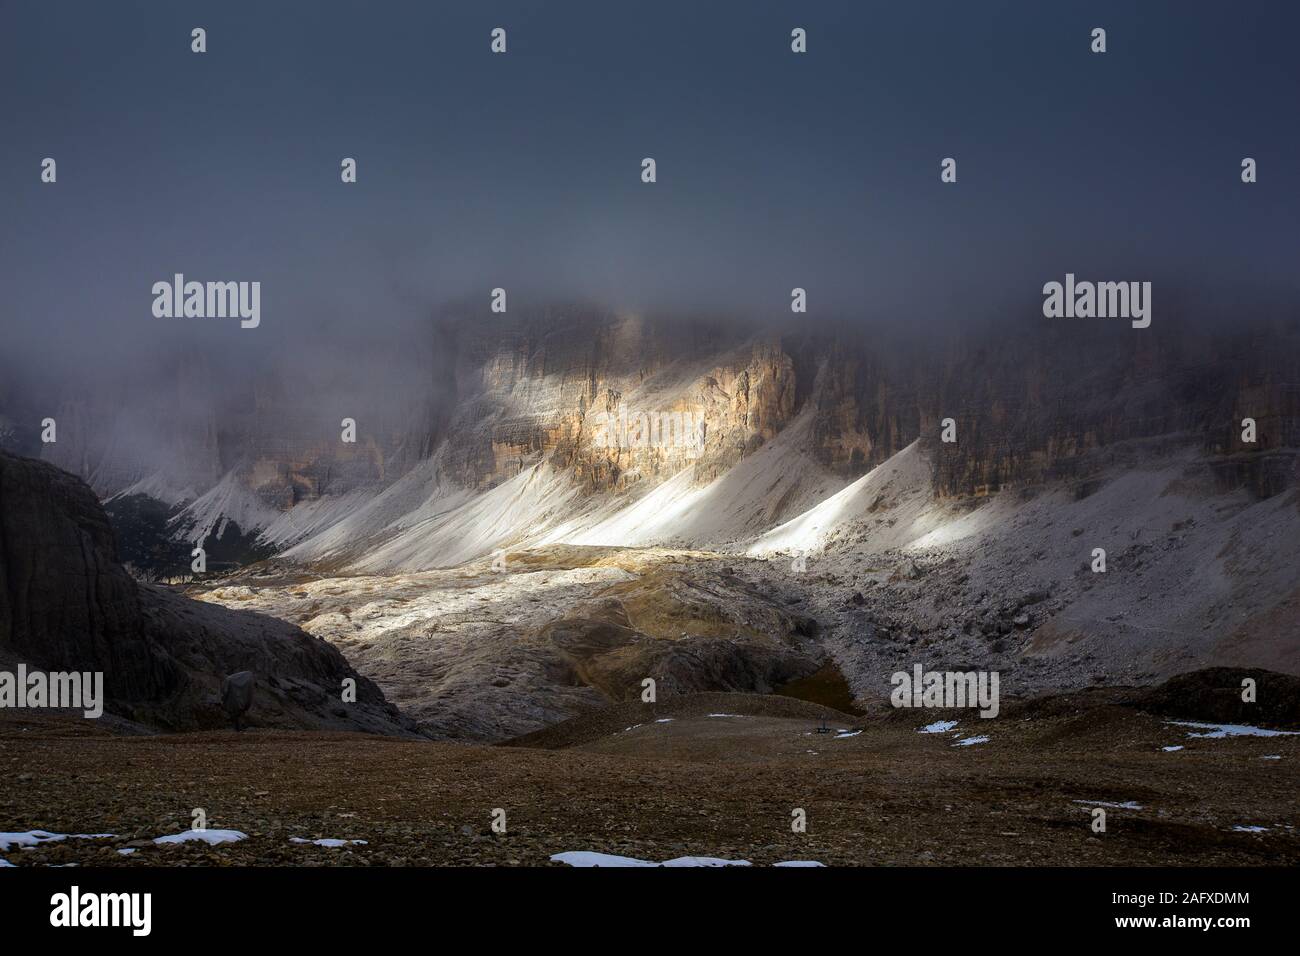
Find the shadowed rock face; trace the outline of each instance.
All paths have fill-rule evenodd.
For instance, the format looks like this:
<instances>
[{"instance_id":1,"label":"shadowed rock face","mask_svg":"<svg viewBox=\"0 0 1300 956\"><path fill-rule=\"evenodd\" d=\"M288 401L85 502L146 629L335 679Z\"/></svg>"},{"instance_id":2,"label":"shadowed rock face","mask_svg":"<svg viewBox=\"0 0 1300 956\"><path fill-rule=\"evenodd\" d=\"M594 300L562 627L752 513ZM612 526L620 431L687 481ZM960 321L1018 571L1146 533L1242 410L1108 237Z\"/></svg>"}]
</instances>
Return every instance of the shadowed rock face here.
<instances>
[{"instance_id":1,"label":"shadowed rock face","mask_svg":"<svg viewBox=\"0 0 1300 956\"><path fill-rule=\"evenodd\" d=\"M58 670L104 670L106 693L114 700L158 699L177 690L183 677L173 661L161 653L140 627L143 616L137 585L117 562L113 534L103 509L81 480L45 463L0 454L0 645L15 657Z\"/></svg>"},{"instance_id":2,"label":"shadowed rock face","mask_svg":"<svg viewBox=\"0 0 1300 956\"><path fill-rule=\"evenodd\" d=\"M117 561L113 536L103 509L84 482L48 464L0 453L0 658L57 671L103 671L107 709L121 716L174 730L225 726L218 694L223 677L245 669L257 675L259 691L244 720L251 725L345 729L389 733L407 732L410 725L371 682L356 674L336 649L291 625L261 615L202 604L163 589L137 585ZM349 677L357 681L357 704L341 702L342 682Z\"/></svg>"},{"instance_id":3,"label":"shadowed rock face","mask_svg":"<svg viewBox=\"0 0 1300 956\"><path fill-rule=\"evenodd\" d=\"M1259 497L1273 496L1296 482L1296 454L1300 444L1300 330L1279 327L1267 333L1206 335L1190 331L1178 338L1140 339L1074 334L981 348L950 358L924 401L923 438L933 463L935 491L941 496L986 495L1007 487L1065 479L1081 481L1080 494L1085 494L1088 475L1113 458L1127 441L1161 437L1199 447L1224 490L1245 486ZM951 417L957 424L957 442L939 442L939 421ZM1241 422L1248 417L1257 421L1257 441L1243 444Z\"/></svg>"},{"instance_id":4,"label":"shadowed rock face","mask_svg":"<svg viewBox=\"0 0 1300 956\"><path fill-rule=\"evenodd\" d=\"M1259 668L1243 669L1218 667L1178 675L1157 687L1135 691L1127 702L1150 712L1173 718L1286 728L1300 728L1300 677ZM1254 681L1256 694L1249 701L1243 700L1243 682L1246 677Z\"/></svg>"}]
</instances>

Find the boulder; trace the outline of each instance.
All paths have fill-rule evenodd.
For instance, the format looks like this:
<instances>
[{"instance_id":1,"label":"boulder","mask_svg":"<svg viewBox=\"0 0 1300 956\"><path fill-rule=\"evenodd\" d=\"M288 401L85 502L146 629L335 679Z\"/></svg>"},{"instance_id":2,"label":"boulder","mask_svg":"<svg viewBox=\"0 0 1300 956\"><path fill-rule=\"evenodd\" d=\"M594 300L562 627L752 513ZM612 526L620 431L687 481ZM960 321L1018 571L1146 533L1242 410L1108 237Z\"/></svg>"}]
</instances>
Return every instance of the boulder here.
<instances>
[{"instance_id":1,"label":"boulder","mask_svg":"<svg viewBox=\"0 0 1300 956\"><path fill-rule=\"evenodd\" d=\"M245 670L229 675L223 680L220 691L222 708L231 719L237 731L241 730L241 718L252 708L255 686L255 675L250 671Z\"/></svg>"}]
</instances>

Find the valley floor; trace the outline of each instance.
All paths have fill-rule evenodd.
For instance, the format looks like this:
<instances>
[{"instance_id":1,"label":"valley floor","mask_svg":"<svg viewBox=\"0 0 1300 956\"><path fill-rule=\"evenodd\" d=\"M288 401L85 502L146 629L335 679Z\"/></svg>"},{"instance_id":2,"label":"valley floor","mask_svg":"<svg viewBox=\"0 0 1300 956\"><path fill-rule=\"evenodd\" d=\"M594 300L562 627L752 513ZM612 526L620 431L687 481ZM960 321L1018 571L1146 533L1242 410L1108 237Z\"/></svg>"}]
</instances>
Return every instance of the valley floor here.
<instances>
[{"instance_id":1,"label":"valley floor","mask_svg":"<svg viewBox=\"0 0 1300 956\"><path fill-rule=\"evenodd\" d=\"M268 731L114 736L108 727L51 716L0 719L0 831L114 835L52 842L0 852L12 865L551 865L552 854L589 850L656 862L688 855L750 860L755 866L802 859L833 865L1294 865L1300 862L1300 813L1296 805L1300 735L1199 737L1214 730L1178 725L1124 703L1124 690L1098 689L1007 704L1001 719L982 721L969 712L947 715L958 724L942 733L917 732L946 715L933 711L897 711L856 718L785 698L743 694L695 694L658 705L618 704L503 746L477 746L324 733ZM208 827L242 831L248 838L235 843L158 846L153 839L190 829L193 808L204 808ZM490 832L493 808L506 810L506 834ZM1093 807L1106 809L1106 833L1092 833ZM345 847L323 847L294 840L365 840ZM791 832L793 809L807 812L807 832ZM822 716L832 733L818 734Z\"/></svg>"}]
</instances>

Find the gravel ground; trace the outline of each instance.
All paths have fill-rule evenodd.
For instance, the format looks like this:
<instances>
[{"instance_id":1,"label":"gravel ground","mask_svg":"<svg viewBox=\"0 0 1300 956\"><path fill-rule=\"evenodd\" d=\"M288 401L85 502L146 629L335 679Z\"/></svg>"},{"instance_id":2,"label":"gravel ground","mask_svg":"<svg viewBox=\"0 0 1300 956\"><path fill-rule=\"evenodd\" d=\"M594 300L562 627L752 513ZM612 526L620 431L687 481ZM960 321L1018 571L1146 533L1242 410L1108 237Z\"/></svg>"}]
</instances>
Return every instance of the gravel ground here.
<instances>
[{"instance_id":1,"label":"gravel ground","mask_svg":"<svg viewBox=\"0 0 1300 956\"><path fill-rule=\"evenodd\" d=\"M589 850L656 860L693 854L765 863L814 859L829 865L1028 864L1032 865L1211 864L1294 865L1300 862L1297 803L1300 736L1205 738L1124 704L1118 691L1093 690L1004 706L1001 717L984 721L964 711L948 734L918 734L918 728L946 715L934 710L831 716L831 734L816 734L824 708L748 695L722 695L731 705L715 712L713 701L688 698L632 713L578 718L601 727L560 728L529 746L474 746L340 734L274 731L143 735L55 716L0 718L0 830L116 834L0 851L13 865L348 865L352 866L547 865L554 852ZM153 838L187 830L193 808L204 808L208 827L241 830L250 838L234 844L156 846ZM1109 808L1106 834L1090 831L1092 806L1135 803L1140 809ZM330 848L290 843L292 837L366 840L364 845ZM492 809L506 810L506 834L491 833ZM790 830L794 807L807 811L807 832ZM958 736L987 735L987 743L957 747Z\"/></svg>"}]
</instances>

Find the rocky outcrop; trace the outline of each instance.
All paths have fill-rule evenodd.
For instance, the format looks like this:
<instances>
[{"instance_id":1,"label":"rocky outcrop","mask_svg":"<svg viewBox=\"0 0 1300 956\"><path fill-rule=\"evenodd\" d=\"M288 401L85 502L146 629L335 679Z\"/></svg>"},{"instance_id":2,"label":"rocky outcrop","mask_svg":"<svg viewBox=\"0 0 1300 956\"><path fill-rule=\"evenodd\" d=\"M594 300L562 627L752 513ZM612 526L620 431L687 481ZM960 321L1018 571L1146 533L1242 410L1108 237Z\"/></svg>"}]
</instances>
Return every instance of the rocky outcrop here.
<instances>
[{"instance_id":1,"label":"rocky outcrop","mask_svg":"<svg viewBox=\"0 0 1300 956\"><path fill-rule=\"evenodd\" d=\"M560 545L507 554L501 571L490 558L449 569L382 575L303 576L295 566L273 562L233 574L203 596L226 607L246 606L294 622L336 645L432 738L485 741L505 739L616 701L640 699L652 677L659 700L701 690L769 691L817 671L825 662L815 621L780 592L756 589L719 562L667 551L629 552L622 549Z\"/></svg>"},{"instance_id":2,"label":"rocky outcrop","mask_svg":"<svg viewBox=\"0 0 1300 956\"><path fill-rule=\"evenodd\" d=\"M923 401L922 438L933 460L935 491L942 496L984 496L1008 487L1042 484L1057 480L1073 481L1087 495L1089 475L1122 459L1126 442L1159 438L1200 447L1224 490L1244 486L1265 498L1296 482L1296 454L1300 446L1300 329L1276 328L1267 333L1209 334L1190 330L1176 337L1133 339L1082 333L1040 335L1031 340L973 349L950 357ZM955 420L957 440L949 444L938 440L944 418ZM1254 443L1242 442L1242 421L1255 419L1257 434Z\"/></svg>"},{"instance_id":3,"label":"rocky outcrop","mask_svg":"<svg viewBox=\"0 0 1300 956\"><path fill-rule=\"evenodd\" d=\"M659 693L670 695L716 690L769 693L778 687L817 671L821 656L812 639L818 630L815 620L790 611L730 573L660 568L606 589L577 614L550 621L527 640L552 654L551 679L557 683L589 685L610 701L638 699L644 690L643 679L654 678Z\"/></svg>"},{"instance_id":4,"label":"rocky outcrop","mask_svg":"<svg viewBox=\"0 0 1300 956\"><path fill-rule=\"evenodd\" d=\"M646 479L662 479L691 467L698 481L712 480L782 430L795 413L796 383L792 359L774 340L752 339L733 328L702 322L649 321L586 310L571 313L531 315L514 322L483 320L446 322L441 331L457 357L458 410L450 426L445 456L447 477L466 487L481 489L498 484L543 458L572 471L590 492L620 491ZM697 429L694 441L685 440L676 428Z\"/></svg>"},{"instance_id":5,"label":"rocky outcrop","mask_svg":"<svg viewBox=\"0 0 1300 956\"><path fill-rule=\"evenodd\" d=\"M1247 669L1217 667L1178 675L1158 686L1134 691L1126 703L1169 718L1285 728L1300 728L1300 677L1258 668ZM1253 682L1254 694L1247 695L1243 689L1247 680Z\"/></svg>"},{"instance_id":6,"label":"rocky outcrop","mask_svg":"<svg viewBox=\"0 0 1300 956\"><path fill-rule=\"evenodd\" d=\"M160 699L176 687L182 678L174 661L157 649L141 627L143 612L137 586L117 562L113 534L101 505L79 479L48 464L0 453L0 646L16 657L56 670L103 670L108 695L117 700Z\"/></svg>"},{"instance_id":7,"label":"rocky outcrop","mask_svg":"<svg viewBox=\"0 0 1300 956\"><path fill-rule=\"evenodd\" d=\"M113 535L103 508L83 481L48 464L0 453L0 657L51 671L103 672L107 710L119 716L172 730L226 726L218 695L223 677L244 669L256 674L257 690L245 722L251 725L359 730L384 733L408 733L410 726L373 683L358 675L332 646L288 624L254 613L233 611L194 601L163 589L137 585L118 562ZM345 679L356 680L356 703L342 703L342 687Z\"/></svg>"}]
</instances>

